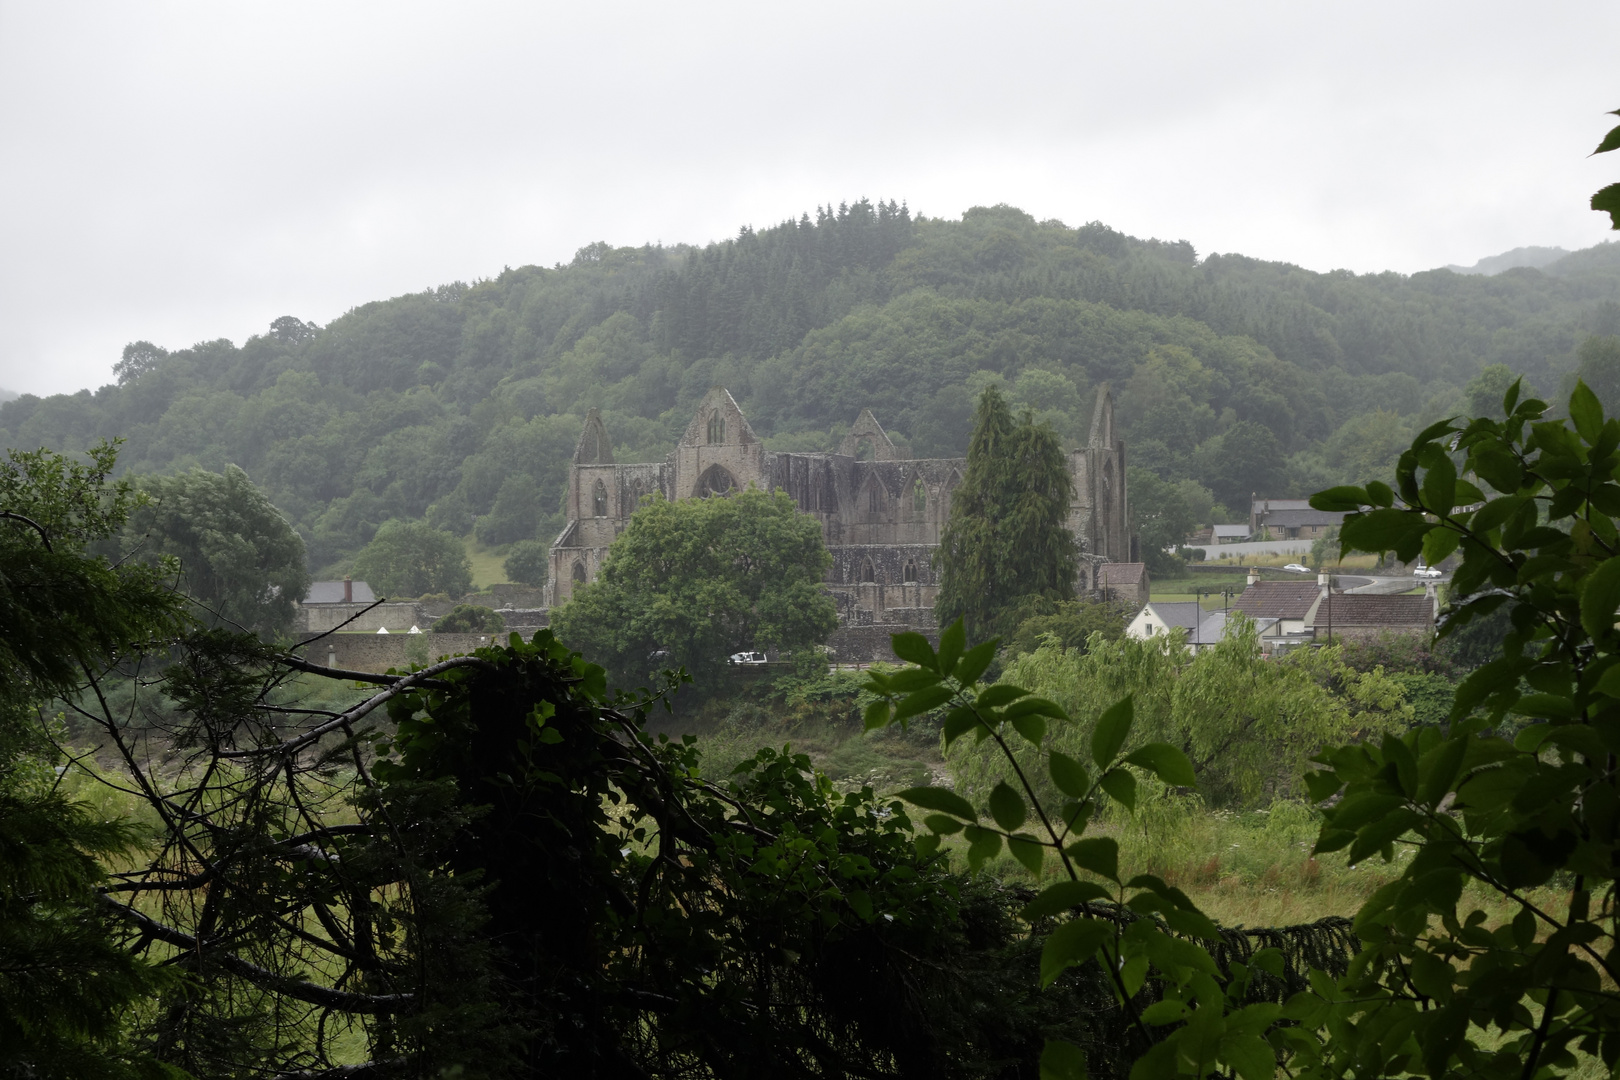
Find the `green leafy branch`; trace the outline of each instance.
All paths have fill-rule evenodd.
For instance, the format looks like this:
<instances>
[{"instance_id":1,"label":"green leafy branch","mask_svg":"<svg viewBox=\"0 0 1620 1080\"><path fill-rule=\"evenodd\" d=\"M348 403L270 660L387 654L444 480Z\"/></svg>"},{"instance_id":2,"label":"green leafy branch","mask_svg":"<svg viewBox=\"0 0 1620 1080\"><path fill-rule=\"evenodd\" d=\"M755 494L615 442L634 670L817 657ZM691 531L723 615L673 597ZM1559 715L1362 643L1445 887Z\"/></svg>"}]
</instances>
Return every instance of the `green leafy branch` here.
<instances>
[{"instance_id":1,"label":"green leafy branch","mask_svg":"<svg viewBox=\"0 0 1620 1080\"><path fill-rule=\"evenodd\" d=\"M1135 812L1137 784L1132 768L1146 769L1170 786L1195 786L1194 770L1183 752L1167 743L1149 743L1124 754L1135 714L1130 696L1103 711L1090 738L1091 766L1056 750L1045 753L1046 771L1065 801L1055 814L1042 803L1008 740L1018 738L1043 749L1049 725L1073 722L1060 706L1012 684L980 682L997 650L995 638L967 649L961 620L943 631L937 652L920 633L895 634L892 648L912 666L893 673L873 672L864 688L877 698L864 713L868 731L943 709L943 737L947 745L967 735L994 742L1010 767L1017 786L1000 780L988 795L984 814L958 793L935 786L900 791L899 797L928 812L922 823L930 832L917 842L926 854L938 851L943 836L963 834L973 869L1006 849L1039 880L1051 856L1062 869L1063 879L1045 887L1019 913L1032 924L1068 915L1046 938L1040 958L1040 984L1050 986L1070 969L1094 961L1105 974L1143 1043L1131 1078L1202 1076L1223 1068L1247 1080L1272 1080L1284 1048L1281 1004L1244 1002L1252 968L1280 975L1283 959L1276 949L1262 949L1244 963L1231 962L1224 973L1205 943L1219 941L1221 931L1183 892L1151 874L1122 879L1116 840L1083 835L1105 797ZM1085 1075L1085 1052L1071 1043L1049 1039L1040 1063L1043 1079L1064 1080ZM1151 973L1162 989L1159 999L1141 1009L1137 1001ZM1120 920L1091 907L1100 901L1148 918ZM1082 870L1110 884L1082 877Z\"/></svg>"}]
</instances>

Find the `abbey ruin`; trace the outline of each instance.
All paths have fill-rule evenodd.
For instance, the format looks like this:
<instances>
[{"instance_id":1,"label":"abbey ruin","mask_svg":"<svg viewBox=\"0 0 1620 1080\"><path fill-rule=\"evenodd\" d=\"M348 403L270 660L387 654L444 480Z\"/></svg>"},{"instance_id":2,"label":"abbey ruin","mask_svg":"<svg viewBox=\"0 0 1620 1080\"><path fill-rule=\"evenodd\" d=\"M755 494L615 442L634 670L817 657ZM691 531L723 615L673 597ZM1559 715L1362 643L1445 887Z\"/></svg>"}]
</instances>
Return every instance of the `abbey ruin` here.
<instances>
[{"instance_id":1,"label":"abbey ruin","mask_svg":"<svg viewBox=\"0 0 1620 1080\"><path fill-rule=\"evenodd\" d=\"M939 588L933 558L965 465L963 458L904 460L869 409L863 411L835 453L774 452L765 449L729 392L717 386L708 392L672 453L663 462L616 464L609 436L596 410L589 413L574 455L567 497L568 522L550 549L549 605L565 603L577 585L595 580L612 541L623 531L642 498L657 491L670 500L722 494L751 486L785 492L804 513L817 517L834 561L825 582L837 600L844 627L934 628L933 604ZM1091 593L1107 580L1107 563L1136 563L1139 554L1128 528L1124 443L1114 435L1112 397L1106 386L1099 389L1087 446L1067 453L1076 496L1068 522L1081 550L1078 592Z\"/></svg>"}]
</instances>

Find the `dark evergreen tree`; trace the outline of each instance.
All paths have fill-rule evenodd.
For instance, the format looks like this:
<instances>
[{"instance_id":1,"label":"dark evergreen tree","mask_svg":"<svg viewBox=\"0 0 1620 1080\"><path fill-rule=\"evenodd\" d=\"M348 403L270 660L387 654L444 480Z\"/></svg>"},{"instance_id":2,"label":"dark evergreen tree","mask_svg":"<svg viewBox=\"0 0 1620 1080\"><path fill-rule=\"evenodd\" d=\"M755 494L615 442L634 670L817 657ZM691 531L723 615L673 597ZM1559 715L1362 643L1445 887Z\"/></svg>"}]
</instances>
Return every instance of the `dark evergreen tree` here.
<instances>
[{"instance_id":1,"label":"dark evergreen tree","mask_svg":"<svg viewBox=\"0 0 1620 1080\"><path fill-rule=\"evenodd\" d=\"M1061 602L1073 599L1077 562L1075 539L1065 524L1074 494L1059 436L1027 414L1016 423L1000 391L992 385L981 394L962 483L952 496L951 511L937 556L942 586L934 609L943 627L962 617L971 639L1012 631L1007 616L1030 596Z\"/></svg>"}]
</instances>

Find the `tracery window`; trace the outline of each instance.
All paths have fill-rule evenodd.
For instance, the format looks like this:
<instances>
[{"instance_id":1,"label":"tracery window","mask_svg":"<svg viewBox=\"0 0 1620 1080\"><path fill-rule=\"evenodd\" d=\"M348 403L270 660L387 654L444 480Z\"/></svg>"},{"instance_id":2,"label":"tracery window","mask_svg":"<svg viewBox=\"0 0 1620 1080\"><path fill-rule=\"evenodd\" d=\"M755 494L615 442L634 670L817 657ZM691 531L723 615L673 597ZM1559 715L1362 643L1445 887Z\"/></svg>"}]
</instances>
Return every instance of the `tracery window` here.
<instances>
[{"instance_id":1,"label":"tracery window","mask_svg":"<svg viewBox=\"0 0 1620 1080\"><path fill-rule=\"evenodd\" d=\"M881 484L874 481L868 488L869 512L881 512L884 508L883 490Z\"/></svg>"},{"instance_id":2,"label":"tracery window","mask_svg":"<svg viewBox=\"0 0 1620 1080\"><path fill-rule=\"evenodd\" d=\"M927 494L926 488L920 478L915 481L913 489L913 509L917 512L922 512L926 510Z\"/></svg>"},{"instance_id":3,"label":"tracery window","mask_svg":"<svg viewBox=\"0 0 1620 1080\"><path fill-rule=\"evenodd\" d=\"M606 517L608 512L608 499L606 487L601 480L596 480L593 491L593 511L595 517Z\"/></svg>"},{"instance_id":4,"label":"tracery window","mask_svg":"<svg viewBox=\"0 0 1620 1080\"><path fill-rule=\"evenodd\" d=\"M908 560L904 567L903 580L906 583L914 583L918 581L916 563Z\"/></svg>"},{"instance_id":5,"label":"tracery window","mask_svg":"<svg viewBox=\"0 0 1620 1080\"><path fill-rule=\"evenodd\" d=\"M725 443L725 419L719 412L710 415L707 426L707 443L712 444Z\"/></svg>"},{"instance_id":6,"label":"tracery window","mask_svg":"<svg viewBox=\"0 0 1620 1080\"><path fill-rule=\"evenodd\" d=\"M875 567L873 563L869 558L863 561L861 572L861 581L864 583L874 583L876 579Z\"/></svg>"},{"instance_id":7,"label":"tracery window","mask_svg":"<svg viewBox=\"0 0 1620 1080\"><path fill-rule=\"evenodd\" d=\"M731 493L737 486L734 478L728 470L717 464L711 466L701 475L694 491L696 497L705 498L711 495L725 495Z\"/></svg>"}]
</instances>

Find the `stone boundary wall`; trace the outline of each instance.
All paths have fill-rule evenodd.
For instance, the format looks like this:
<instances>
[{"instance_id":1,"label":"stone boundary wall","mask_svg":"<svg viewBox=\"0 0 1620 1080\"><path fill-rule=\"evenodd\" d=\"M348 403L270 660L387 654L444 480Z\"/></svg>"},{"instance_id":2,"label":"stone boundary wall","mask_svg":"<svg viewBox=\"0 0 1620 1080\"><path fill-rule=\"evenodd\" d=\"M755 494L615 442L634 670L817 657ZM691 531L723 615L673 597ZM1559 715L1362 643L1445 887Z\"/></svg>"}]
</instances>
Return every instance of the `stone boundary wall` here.
<instances>
[{"instance_id":1,"label":"stone boundary wall","mask_svg":"<svg viewBox=\"0 0 1620 1080\"><path fill-rule=\"evenodd\" d=\"M891 649L891 634L910 630L923 633L937 649L940 631L931 627L926 628L892 624L877 625L845 626L835 631L828 643L834 651L833 660L838 665L878 662L902 663Z\"/></svg>"},{"instance_id":2,"label":"stone boundary wall","mask_svg":"<svg viewBox=\"0 0 1620 1080\"><path fill-rule=\"evenodd\" d=\"M322 633L334 629L348 619L355 618L339 632L375 632L381 627L393 632L407 632L412 625L417 625L426 632L428 626L422 622L423 616L415 603L386 602L375 606L362 603L347 603L304 605L299 608L298 615L301 628L306 633Z\"/></svg>"},{"instance_id":3,"label":"stone boundary wall","mask_svg":"<svg viewBox=\"0 0 1620 1080\"><path fill-rule=\"evenodd\" d=\"M412 663L430 663L446 656L466 654L491 643L491 635L465 634L373 634L341 632L327 636L299 651L310 662L352 670L380 673L392 668L405 669ZM505 642L507 634L499 634L494 636L497 642Z\"/></svg>"}]
</instances>

